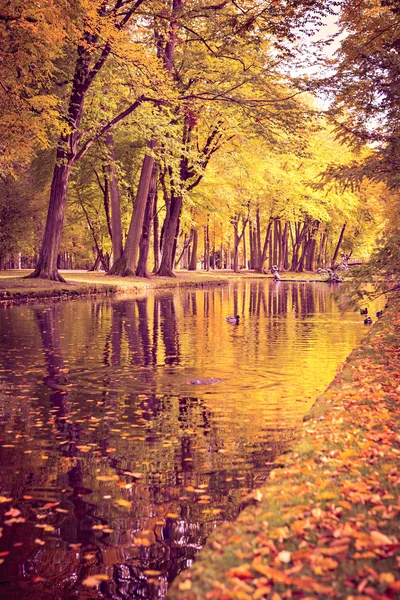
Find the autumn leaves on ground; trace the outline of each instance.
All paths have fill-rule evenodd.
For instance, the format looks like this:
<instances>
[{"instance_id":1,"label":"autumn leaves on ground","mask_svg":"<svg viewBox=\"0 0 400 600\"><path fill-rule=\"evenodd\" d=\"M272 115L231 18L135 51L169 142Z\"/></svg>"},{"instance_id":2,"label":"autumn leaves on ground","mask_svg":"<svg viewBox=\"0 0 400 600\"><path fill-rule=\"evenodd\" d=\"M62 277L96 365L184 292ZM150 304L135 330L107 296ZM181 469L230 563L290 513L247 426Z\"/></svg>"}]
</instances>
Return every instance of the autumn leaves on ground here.
<instances>
[{"instance_id":1,"label":"autumn leaves on ground","mask_svg":"<svg viewBox=\"0 0 400 600\"><path fill-rule=\"evenodd\" d=\"M281 459L285 467L272 471L269 482L251 502L251 507L242 512L236 524L226 524L214 533L191 571L182 574L171 589L171 598L178 600L192 600L202 598L213 600L301 599L342 598L349 600L393 600L400 596L400 541L398 527L400 508L399 486L400 482L400 411L398 402L400 394L400 367L399 344L400 333L399 298L393 300L379 322L375 324L359 349L354 351L333 383L318 401L291 453Z\"/></svg>"}]
</instances>

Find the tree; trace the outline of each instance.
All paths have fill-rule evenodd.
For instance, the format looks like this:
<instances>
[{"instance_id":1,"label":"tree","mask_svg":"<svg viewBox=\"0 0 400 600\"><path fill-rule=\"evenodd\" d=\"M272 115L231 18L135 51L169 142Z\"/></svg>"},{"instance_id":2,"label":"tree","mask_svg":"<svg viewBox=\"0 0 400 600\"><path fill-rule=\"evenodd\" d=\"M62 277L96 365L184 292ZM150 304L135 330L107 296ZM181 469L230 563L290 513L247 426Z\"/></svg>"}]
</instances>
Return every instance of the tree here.
<instances>
[{"instance_id":1,"label":"tree","mask_svg":"<svg viewBox=\"0 0 400 600\"><path fill-rule=\"evenodd\" d=\"M59 94L54 82L57 70L57 62L62 55L65 44L73 35L73 24L74 8L66 1L46 0L43 5L31 0L14 0L3 4L0 10L0 72L1 76L0 97L0 175L4 177L10 175L16 177L21 173L21 167L28 165L37 150L50 147L51 143L49 131L60 131Z\"/></svg>"},{"instance_id":2,"label":"tree","mask_svg":"<svg viewBox=\"0 0 400 600\"><path fill-rule=\"evenodd\" d=\"M295 93L281 85L282 75L277 69L278 61L271 51L274 42L286 36L291 37L291 28L301 26L307 21L310 5L306 2L279 3L273 11L268 3L263 2L256 6L248 2L242 2L240 7L227 2L217 4L206 2L199 6L196 2L171 1L163 3L163 9L154 13L155 45L175 95L173 124L180 126L179 158L175 156L175 165L167 149L163 158L165 166L162 176L164 195L166 202L166 214L162 232L162 256L158 274L172 276L184 198L199 182L211 156L220 145L222 119L217 119L215 126L211 127L203 146L196 146L199 115L213 105L239 104L248 115L256 116L260 125L268 123L270 137L276 137L275 129L277 121L289 120L286 108L295 105L290 100ZM114 274L128 274L122 261L112 270ZM313 3L314 17L322 10L322 3ZM127 256L130 251L129 246L124 252L124 261L130 261L135 268L135 261ZM131 224L132 229L140 230L142 223ZM159 139L160 153L165 148L164 141ZM151 172L151 165L147 163L148 179ZM284 50L282 44L278 43L280 51ZM143 214L141 210L132 216Z\"/></svg>"},{"instance_id":3,"label":"tree","mask_svg":"<svg viewBox=\"0 0 400 600\"><path fill-rule=\"evenodd\" d=\"M110 131L113 126L133 112L145 99L144 95L140 95L123 110L103 125L79 147L82 136L81 127L85 101L94 82L117 43L119 37L145 0L123 2L116 0L112 5L98 2L93 6L82 6L85 10L82 19L80 31L76 47L77 56L63 132L58 141L48 214L38 265L31 277L38 277L56 280L63 280L57 270L57 259L64 219L69 181L72 167L86 152L95 141Z\"/></svg>"},{"instance_id":4,"label":"tree","mask_svg":"<svg viewBox=\"0 0 400 600\"><path fill-rule=\"evenodd\" d=\"M336 173L337 178L355 184L365 177L377 181L385 181L390 188L398 188L400 180L400 86L398 74L400 67L400 15L397 0L362 0L356 3L349 1L343 3L339 21L339 30L343 36L336 58L330 66L334 71L333 75L317 82L316 86L322 85L323 92L328 93L332 101L329 114L335 124L338 138L357 147L368 145L374 149L353 162Z\"/></svg>"}]
</instances>

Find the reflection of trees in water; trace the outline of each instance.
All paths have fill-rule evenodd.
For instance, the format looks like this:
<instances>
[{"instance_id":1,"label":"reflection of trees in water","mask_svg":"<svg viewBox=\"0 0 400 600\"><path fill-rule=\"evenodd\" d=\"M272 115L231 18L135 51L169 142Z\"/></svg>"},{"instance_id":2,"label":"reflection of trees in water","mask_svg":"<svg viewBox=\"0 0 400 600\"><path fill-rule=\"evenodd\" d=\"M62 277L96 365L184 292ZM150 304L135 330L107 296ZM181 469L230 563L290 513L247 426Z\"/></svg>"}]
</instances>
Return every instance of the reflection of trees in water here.
<instances>
[{"instance_id":1,"label":"reflection of trees in water","mask_svg":"<svg viewBox=\"0 0 400 600\"><path fill-rule=\"evenodd\" d=\"M183 311L185 315L193 316L197 315L197 295L196 291L191 290L187 290L184 294L183 299Z\"/></svg>"},{"instance_id":2,"label":"reflection of trees in water","mask_svg":"<svg viewBox=\"0 0 400 600\"><path fill-rule=\"evenodd\" d=\"M325 290L284 282L266 287L263 282L251 282L229 289L215 288L202 292L190 290L182 293L183 305L177 305L179 295L165 294L154 297L100 303L90 309L88 332L92 333L85 346L89 358L97 352L103 360L99 377L104 410L84 403L84 390L77 389L69 393L60 327L64 305L60 304L37 316L47 368L46 382L51 388L51 404L54 409L57 441L76 442L60 446L59 454L74 460L64 475L60 472L57 482L71 490L64 506L73 506L71 514L57 521L62 542L81 542L83 551L96 555L88 562L66 550L62 558L73 577L65 584L65 598L78 597L76 582L89 574L91 568L100 566L112 578L100 587L106 598L161 598L165 596L167 583L192 560L215 523L214 517L204 517L203 510L209 507L196 504L192 497L184 500L186 486L209 485L204 491L212 496L212 507L222 507L224 515L234 516L243 491L260 485L267 476L277 454L283 451L292 431L261 431L262 440L248 441L250 428L235 441L234 432L225 435L225 429L211 403L193 395L162 394L163 376L176 371L170 366L181 365L184 352L193 352L194 346L187 344L187 332L197 334L197 346L207 350L205 356L213 358L213 345L220 326L232 340L239 355L241 328L227 328L224 317L228 314L241 314L250 334L245 341L251 357L261 358L268 355L263 348L278 341L271 332L271 327L278 331L278 320L269 318L290 313L291 321L283 321L283 329L316 310L325 308ZM94 477L96 467L105 465L120 477L121 482L133 482L123 472L138 470L147 456L152 462L152 474L135 483L131 491L132 510L125 513L101 500L101 492L95 488L97 507L86 499L85 477ZM103 420L97 432L90 433L100 448L99 454L78 459L76 448L88 423L91 406L96 416L111 408L112 420ZM129 434L140 434L144 441L122 441L110 430L122 415L127 416L126 423L140 425ZM44 564L51 574L51 547L36 550L32 563L38 575L46 577ZM69 422L69 415L78 409L74 392L86 413L85 423ZM133 540L144 528L150 531L150 546L133 546ZM116 530L112 537L93 532L93 523L110 524ZM162 571L159 587L150 582L144 572L148 568ZM177 318L177 312L192 317L181 337L177 327L186 327ZM146 384L140 395L135 388L135 376ZM117 448L110 458L106 451L110 439ZM178 518L167 518L161 526L159 521L168 512L178 513ZM163 435L174 441L168 450L163 447ZM247 465L236 461L237 457L245 457ZM227 463L218 450L223 450L229 458ZM128 375L128 384L121 378Z\"/></svg>"},{"instance_id":3,"label":"reflection of trees in water","mask_svg":"<svg viewBox=\"0 0 400 600\"><path fill-rule=\"evenodd\" d=\"M180 363L180 351L179 336L177 324L176 313L174 303L174 294L154 298L154 302L159 304L161 333L165 349L165 363L169 365L178 364Z\"/></svg>"},{"instance_id":4,"label":"reflection of trees in water","mask_svg":"<svg viewBox=\"0 0 400 600\"><path fill-rule=\"evenodd\" d=\"M143 358L143 364L147 366L151 365L153 361L152 345L151 342L149 326L148 305L148 297L141 299L137 299L138 315L138 323L139 335L142 348Z\"/></svg>"},{"instance_id":5,"label":"reflection of trees in water","mask_svg":"<svg viewBox=\"0 0 400 600\"><path fill-rule=\"evenodd\" d=\"M60 508L69 510L67 514L49 513L50 522L59 532L60 538L66 543L81 543L83 548L94 548L95 536L92 527L95 522L93 515L96 510L96 506L84 500L84 495L91 492L84 487L82 463L78 460L76 446L80 440L80 425L68 422L71 411L69 393L65 390L68 383L66 373L67 369L61 348L60 321L60 305L55 305L50 308L33 310L40 334L47 372L42 381L51 391L49 397L50 405L54 414L54 425L58 445L62 442L62 449L58 452L73 465L64 474L62 469L55 480L47 482L52 471L50 468L44 482L42 468L34 470L37 466L34 461L30 465L33 471L25 481L25 487L19 492L25 496L25 505L32 498L30 511L34 515L45 501L55 502L60 496L61 489L69 488L70 492L59 504ZM34 543L28 536L38 536L38 532L29 528L27 523L23 530L24 537L17 563L11 559L6 566L17 597L22 599L25 595L30 598L54 598L54 587L47 595L45 590L25 589L18 586L21 578L30 580L37 576L51 579L65 589L76 586L76 578L81 579L85 576L83 572L86 568L84 562L78 563L75 555L60 549L56 550L51 543L46 547L41 547ZM5 531L4 541L12 529L8 527Z\"/></svg>"}]
</instances>

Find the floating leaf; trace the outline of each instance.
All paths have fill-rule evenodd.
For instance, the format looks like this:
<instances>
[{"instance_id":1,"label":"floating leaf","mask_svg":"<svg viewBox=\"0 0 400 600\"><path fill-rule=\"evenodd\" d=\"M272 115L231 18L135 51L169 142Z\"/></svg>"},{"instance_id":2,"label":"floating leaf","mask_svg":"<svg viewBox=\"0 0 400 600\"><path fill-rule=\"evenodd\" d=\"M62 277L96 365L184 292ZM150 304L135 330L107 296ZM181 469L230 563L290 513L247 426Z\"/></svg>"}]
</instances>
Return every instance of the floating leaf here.
<instances>
[{"instance_id":1,"label":"floating leaf","mask_svg":"<svg viewBox=\"0 0 400 600\"><path fill-rule=\"evenodd\" d=\"M88 577L82 581L82 584L88 587L95 587L101 583L101 582L109 580L108 576L104 574L96 574Z\"/></svg>"},{"instance_id":2,"label":"floating leaf","mask_svg":"<svg viewBox=\"0 0 400 600\"><path fill-rule=\"evenodd\" d=\"M112 475L108 476L104 475L98 475L100 476L96 476L96 478L98 481L107 482L115 481L119 480L119 476L117 475Z\"/></svg>"},{"instance_id":3,"label":"floating leaf","mask_svg":"<svg viewBox=\"0 0 400 600\"><path fill-rule=\"evenodd\" d=\"M132 503L131 502L124 499L118 499L116 502L117 505L127 508L131 508Z\"/></svg>"}]
</instances>

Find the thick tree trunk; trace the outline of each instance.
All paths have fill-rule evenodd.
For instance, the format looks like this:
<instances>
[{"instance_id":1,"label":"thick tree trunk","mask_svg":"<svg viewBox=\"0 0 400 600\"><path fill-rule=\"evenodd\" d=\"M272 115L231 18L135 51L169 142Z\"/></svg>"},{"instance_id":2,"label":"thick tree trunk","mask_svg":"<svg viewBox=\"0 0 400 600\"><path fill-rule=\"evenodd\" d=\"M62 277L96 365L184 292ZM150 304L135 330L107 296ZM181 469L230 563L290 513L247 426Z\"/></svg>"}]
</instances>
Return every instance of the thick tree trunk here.
<instances>
[{"instance_id":1,"label":"thick tree trunk","mask_svg":"<svg viewBox=\"0 0 400 600\"><path fill-rule=\"evenodd\" d=\"M128 276L136 273L139 246L143 225L144 215L148 197L154 162L154 158L148 154L146 154L143 161L141 173L133 210L129 229L124 250L121 258L115 262L110 271L110 275ZM156 142L153 140L147 145L151 151L155 146Z\"/></svg>"},{"instance_id":2,"label":"thick tree trunk","mask_svg":"<svg viewBox=\"0 0 400 600\"><path fill-rule=\"evenodd\" d=\"M148 198L145 210L142 233L139 249L140 249L138 265L136 275L140 277L149 277L147 270L148 256L149 252L151 231L154 213L154 203L157 187L158 165L156 162L153 167L148 196Z\"/></svg>"},{"instance_id":3,"label":"thick tree trunk","mask_svg":"<svg viewBox=\"0 0 400 600\"><path fill-rule=\"evenodd\" d=\"M45 230L38 262L36 269L29 277L49 279L59 281L64 281L57 271L57 262L64 220L68 187L72 165L76 155L79 138L78 130L81 122L84 102L88 87L87 83L89 75L90 53L82 46L79 47L68 110L67 122L71 132L66 135L60 136L57 147L56 160L50 194L50 199Z\"/></svg>"},{"instance_id":4,"label":"thick tree trunk","mask_svg":"<svg viewBox=\"0 0 400 600\"><path fill-rule=\"evenodd\" d=\"M159 270L158 269L157 275L164 276L174 277L173 269L175 256L174 251L176 247L176 239L179 227L179 222L182 206L182 196L177 196L173 195L171 199L170 212L169 218L164 228L162 257Z\"/></svg>"},{"instance_id":5,"label":"thick tree trunk","mask_svg":"<svg viewBox=\"0 0 400 600\"><path fill-rule=\"evenodd\" d=\"M121 205L120 194L117 175L115 165L115 148L113 135L111 132L106 135L105 140L109 154L110 162L107 166L107 169L111 204L111 225L112 237L113 259L114 262L121 258L123 250L121 214Z\"/></svg>"},{"instance_id":6,"label":"thick tree trunk","mask_svg":"<svg viewBox=\"0 0 400 600\"><path fill-rule=\"evenodd\" d=\"M193 239L190 259L189 270L194 272L197 268L197 262L198 240L198 231L196 228L192 228Z\"/></svg>"},{"instance_id":7,"label":"thick tree trunk","mask_svg":"<svg viewBox=\"0 0 400 600\"><path fill-rule=\"evenodd\" d=\"M58 273L57 262L62 232L66 205L67 192L71 171L71 163L64 164L57 159L53 177L50 195L50 201L45 229L38 263L34 272L27 277L32 278L39 278L48 279L56 281L65 282L64 278ZM64 152L59 150L56 157L59 158L61 153L64 158Z\"/></svg>"}]
</instances>

